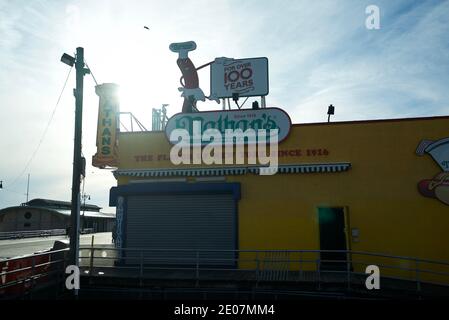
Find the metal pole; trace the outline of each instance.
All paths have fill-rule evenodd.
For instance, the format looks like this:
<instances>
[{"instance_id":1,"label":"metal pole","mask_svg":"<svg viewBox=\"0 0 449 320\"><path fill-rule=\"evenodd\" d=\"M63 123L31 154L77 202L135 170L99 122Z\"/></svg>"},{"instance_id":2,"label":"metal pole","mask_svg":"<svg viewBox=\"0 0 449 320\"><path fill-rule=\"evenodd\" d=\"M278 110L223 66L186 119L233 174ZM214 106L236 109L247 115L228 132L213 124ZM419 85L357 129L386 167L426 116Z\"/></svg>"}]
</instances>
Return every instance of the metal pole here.
<instances>
[{"instance_id":1,"label":"metal pole","mask_svg":"<svg viewBox=\"0 0 449 320\"><path fill-rule=\"evenodd\" d=\"M93 264L94 260L95 249L94 248L94 235L92 235L91 242L90 260L89 273L89 282L92 283Z\"/></svg>"},{"instance_id":2,"label":"metal pole","mask_svg":"<svg viewBox=\"0 0 449 320\"><path fill-rule=\"evenodd\" d=\"M85 212L86 200L88 197L90 201L90 195L86 195L84 191L84 187L85 179L83 179L83 192L82 196L83 200L83 211L82 218L80 226L81 230L82 233L85 228Z\"/></svg>"},{"instance_id":3,"label":"metal pole","mask_svg":"<svg viewBox=\"0 0 449 320\"><path fill-rule=\"evenodd\" d=\"M162 107L162 125L161 130L165 130L166 123L167 117L167 112L166 107L169 105L167 104L163 104Z\"/></svg>"},{"instance_id":4,"label":"metal pole","mask_svg":"<svg viewBox=\"0 0 449 320\"><path fill-rule=\"evenodd\" d=\"M35 263L36 265L35 258L37 257L33 256L32 259L32 267L31 284L31 290L30 288L31 294L31 298L32 296L32 295L35 283Z\"/></svg>"},{"instance_id":5,"label":"metal pole","mask_svg":"<svg viewBox=\"0 0 449 320\"><path fill-rule=\"evenodd\" d=\"M316 261L317 267L318 284L318 290L321 290L321 272L320 263L320 259L319 257Z\"/></svg>"},{"instance_id":6,"label":"metal pole","mask_svg":"<svg viewBox=\"0 0 449 320\"><path fill-rule=\"evenodd\" d=\"M86 198L84 197L83 213L82 221L81 230L83 231L85 228L85 206Z\"/></svg>"},{"instance_id":7,"label":"metal pole","mask_svg":"<svg viewBox=\"0 0 449 320\"><path fill-rule=\"evenodd\" d=\"M420 276L420 272L418 259L415 259L415 268L416 278L417 290L418 294L420 293L421 289Z\"/></svg>"},{"instance_id":8,"label":"metal pole","mask_svg":"<svg viewBox=\"0 0 449 320\"><path fill-rule=\"evenodd\" d=\"M346 264L347 272L347 288L349 292L351 289L351 260L349 255L349 251L346 252L347 266Z\"/></svg>"},{"instance_id":9,"label":"metal pole","mask_svg":"<svg viewBox=\"0 0 449 320\"><path fill-rule=\"evenodd\" d=\"M80 190L81 168L82 163L81 156L82 121L83 93L83 82L84 76L88 71L84 67L84 49L79 46L76 50L76 60L75 64L76 74L76 89L74 90L75 100L75 122L74 145L73 170L72 181L71 215L70 246L69 264L78 266L79 262L79 227L80 205ZM75 290L75 295L77 295L77 290Z\"/></svg>"},{"instance_id":10,"label":"metal pole","mask_svg":"<svg viewBox=\"0 0 449 320\"><path fill-rule=\"evenodd\" d=\"M28 203L29 195L29 186L30 174L28 174L27 187L26 202L27 203Z\"/></svg>"},{"instance_id":11,"label":"metal pole","mask_svg":"<svg viewBox=\"0 0 449 320\"><path fill-rule=\"evenodd\" d=\"M260 271L260 264L259 257L259 253L257 250L256 255L256 288L257 286L259 281Z\"/></svg>"}]
</instances>

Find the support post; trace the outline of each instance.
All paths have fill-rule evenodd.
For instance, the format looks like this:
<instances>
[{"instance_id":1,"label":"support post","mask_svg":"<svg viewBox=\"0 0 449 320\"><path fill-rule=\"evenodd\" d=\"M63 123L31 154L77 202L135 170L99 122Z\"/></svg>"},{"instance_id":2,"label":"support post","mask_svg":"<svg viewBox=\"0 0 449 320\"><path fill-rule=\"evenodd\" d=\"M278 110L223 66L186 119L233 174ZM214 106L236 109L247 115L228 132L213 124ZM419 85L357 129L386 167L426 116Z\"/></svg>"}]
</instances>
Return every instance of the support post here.
<instances>
[{"instance_id":1,"label":"support post","mask_svg":"<svg viewBox=\"0 0 449 320\"><path fill-rule=\"evenodd\" d=\"M92 276L93 272L94 258L95 253L94 244L94 235L92 235L91 242L90 258L89 269L89 283L92 284Z\"/></svg>"},{"instance_id":2,"label":"support post","mask_svg":"<svg viewBox=\"0 0 449 320\"><path fill-rule=\"evenodd\" d=\"M79 231L80 209L80 193L81 171L82 162L81 155L82 122L83 94L83 85L84 75L90 71L84 68L84 50L81 46L76 49L76 59L75 63L76 75L76 89L74 90L75 102L75 122L74 145L73 167L72 182L72 189L70 225L70 247L69 264L79 266ZM75 290L75 296L79 293Z\"/></svg>"}]
</instances>

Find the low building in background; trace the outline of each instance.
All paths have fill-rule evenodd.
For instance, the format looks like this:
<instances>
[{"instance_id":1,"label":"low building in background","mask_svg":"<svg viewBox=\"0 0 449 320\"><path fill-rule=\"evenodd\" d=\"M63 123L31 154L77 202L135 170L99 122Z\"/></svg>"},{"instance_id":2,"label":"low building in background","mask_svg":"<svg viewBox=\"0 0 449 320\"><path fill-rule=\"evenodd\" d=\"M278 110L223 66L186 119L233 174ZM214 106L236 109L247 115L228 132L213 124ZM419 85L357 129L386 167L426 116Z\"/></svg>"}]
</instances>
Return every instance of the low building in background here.
<instances>
[{"instance_id":1,"label":"low building in background","mask_svg":"<svg viewBox=\"0 0 449 320\"><path fill-rule=\"evenodd\" d=\"M66 229L70 224L71 202L45 199L33 199L19 206L8 207L0 210L0 232L11 232L60 229ZM115 221L115 214L102 212L100 211L102 208L95 205L88 204L81 205L80 214L80 223L81 229L89 229L90 232L108 232L112 231Z\"/></svg>"}]
</instances>

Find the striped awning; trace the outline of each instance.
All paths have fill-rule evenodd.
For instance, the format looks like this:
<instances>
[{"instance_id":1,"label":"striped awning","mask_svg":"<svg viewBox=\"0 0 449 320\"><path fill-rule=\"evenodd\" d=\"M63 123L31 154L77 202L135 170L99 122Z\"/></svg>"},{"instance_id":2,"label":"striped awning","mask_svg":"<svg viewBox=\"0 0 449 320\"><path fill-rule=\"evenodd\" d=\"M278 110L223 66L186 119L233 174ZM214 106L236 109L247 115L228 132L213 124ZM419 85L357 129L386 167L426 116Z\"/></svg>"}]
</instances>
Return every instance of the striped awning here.
<instances>
[{"instance_id":1,"label":"striped awning","mask_svg":"<svg viewBox=\"0 0 449 320\"><path fill-rule=\"evenodd\" d=\"M163 169L119 169L114 171L114 176L149 177L167 177L180 176L184 177L193 176L216 176L239 175L243 175L248 173L255 174L268 174L270 170L275 171L265 166L243 166L241 167L212 167L191 168L175 169L171 168ZM350 163L321 163L319 164L305 164L283 165L278 165L277 173L286 174L311 173L327 173L347 171L351 167Z\"/></svg>"},{"instance_id":2,"label":"striped awning","mask_svg":"<svg viewBox=\"0 0 449 320\"><path fill-rule=\"evenodd\" d=\"M312 164L290 165L279 165L277 173L320 173L339 172L346 171L351 167L351 163L331 163L329 164ZM264 171L268 173L270 170L270 168L262 167L248 167L250 173L259 174Z\"/></svg>"}]
</instances>

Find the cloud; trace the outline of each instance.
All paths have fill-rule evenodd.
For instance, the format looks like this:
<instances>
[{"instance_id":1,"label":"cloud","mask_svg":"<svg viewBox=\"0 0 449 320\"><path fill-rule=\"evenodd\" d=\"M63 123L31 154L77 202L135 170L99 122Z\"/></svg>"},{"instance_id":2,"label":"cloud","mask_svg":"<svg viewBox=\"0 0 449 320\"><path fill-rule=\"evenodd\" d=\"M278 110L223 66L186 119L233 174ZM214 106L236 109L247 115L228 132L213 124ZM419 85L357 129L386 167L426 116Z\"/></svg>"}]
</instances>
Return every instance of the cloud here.
<instances>
[{"instance_id":1,"label":"cloud","mask_svg":"<svg viewBox=\"0 0 449 320\"><path fill-rule=\"evenodd\" d=\"M190 55L197 66L221 56L240 58L263 56L269 57L270 94L267 98L268 106L284 107L294 122L326 121L327 106L332 103L336 106L334 121L440 115L447 113L449 67L447 21L449 1L329 1L213 1L105 1L0 1L0 125L2 129L0 175L5 187L20 173L37 145L55 104L69 68L58 61L63 51L73 55L76 47L84 46L88 64L99 82L117 82L123 91L121 110L133 112L145 126L150 127L152 108L169 103L169 116L181 110L182 100L178 91L180 73L176 65L176 55L167 49L170 42L195 40L199 48ZM45 139L30 168L11 190L0 190L0 201L4 206L21 204L26 184L26 173L31 172L32 196L69 200L70 196L73 149L74 100L71 89L75 86L73 73ZM83 151L88 161L86 190L92 197L92 202L107 208L109 188L116 183L110 172L90 167L90 160L95 151L96 127L98 99L94 91L95 84L90 76L86 76L84 96ZM371 4L379 5L381 14L381 30L365 29L365 7ZM209 72L205 69L199 72L201 87L207 95L209 90ZM213 102L199 104L200 110L222 108Z\"/></svg>"},{"instance_id":2,"label":"cloud","mask_svg":"<svg viewBox=\"0 0 449 320\"><path fill-rule=\"evenodd\" d=\"M296 104L292 111L299 121L318 121L323 118L327 105L331 103L337 106L335 119L343 120L436 115L443 114L448 96L445 86L449 58L444 53L449 39L443 17L448 8L448 2L434 4L409 6L404 11L385 3L380 6L384 16L381 30L369 31L363 28L354 28L353 24L339 25L340 29L345 32L340 34L339 43L329 47L328 54L324 55L317 54L313 56L314 63L300 65L303 75L298 83L299 90L291 89L298 93L296 101L291 94L288 102L289 106ZM326 42L326 35L319 40ZM294 73L295 69L289 69Z\"/></svg>"}]
</instances>

